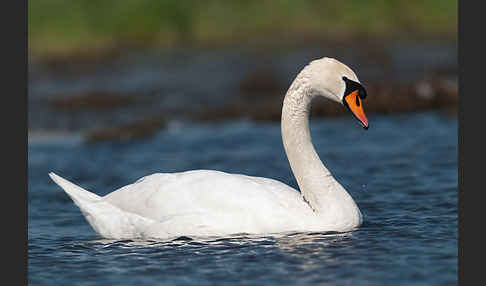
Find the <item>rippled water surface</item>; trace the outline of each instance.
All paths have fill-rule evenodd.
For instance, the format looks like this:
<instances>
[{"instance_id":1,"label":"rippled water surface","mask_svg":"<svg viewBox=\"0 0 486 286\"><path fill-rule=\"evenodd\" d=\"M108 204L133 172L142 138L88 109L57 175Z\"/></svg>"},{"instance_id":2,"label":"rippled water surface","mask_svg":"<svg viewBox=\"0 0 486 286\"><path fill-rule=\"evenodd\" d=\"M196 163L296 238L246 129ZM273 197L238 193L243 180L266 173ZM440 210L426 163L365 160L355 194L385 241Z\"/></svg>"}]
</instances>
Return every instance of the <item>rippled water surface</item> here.
<instances>
[{"instance_id":1,"label":"rippled water surface","mask_svg":"<svg viewBox=\"0 0 486 286\"><path fill-rule=\"evenodd\" d=\"M235 121L222 124L190 124L174 123L151 139L129 142L84 144L75 134L48 139L40 137L29 138L28 265L28 279L30 285L162 285L185 284L209 285L238 283L256 285L302 285L307 284L334 285L457 285L457 120L436 112L385 116L369 115L370 129L365 132L351 117L311 120L311 128L314 144L326 165L357 202L364 216L364 225L352 233L333 235L318 233L294 233L271 236L255 236L241 235L232 237L194 238L184 237L170 241L117 241L101 239L90 227L77 208L63 191L48 178L47 173L53 171L100 195L104 195L141 177L156 172L171 172L202 168L274 178L297 187L283 150L278 123L257 124L245 121Z\"/></svg>"}]
</instances>

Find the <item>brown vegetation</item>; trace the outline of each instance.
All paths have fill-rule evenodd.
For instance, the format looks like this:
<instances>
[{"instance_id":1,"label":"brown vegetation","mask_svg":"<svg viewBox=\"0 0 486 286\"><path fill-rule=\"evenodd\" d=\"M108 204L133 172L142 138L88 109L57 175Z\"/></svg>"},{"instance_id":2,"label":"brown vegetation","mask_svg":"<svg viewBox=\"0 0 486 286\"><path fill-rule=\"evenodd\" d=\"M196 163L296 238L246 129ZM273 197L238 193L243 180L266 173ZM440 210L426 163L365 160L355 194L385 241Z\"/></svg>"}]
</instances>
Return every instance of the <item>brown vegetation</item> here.
<instances>
[{"instance_id":1,"label":"brown vegetation","mask_svg":"<svg viewBox=\"0 0 486 286\"><path fill-rule=\"evenodd\" d=\"M371 113L386 114L398 112L408 112L425 110L457 108L459 98L457 87L442 80L436 79L425 79L418 82L410 84L396 84L390 85L388 81L371 83L366 85L368 96L364 102L365 109L367 113ZM232 104L225 105L217 108L210 108L202 111L193 118L197 120L210 121L215 120L241 118L246 118L257 121L276 121L280 120L283 96L277 97L275 95L270 99L263 99L259 102ZM338 104L330 103L325 100L317 99L311 109L311 116L324 117L338 116L349 113L344 107Z\"/></svg>"},{"instance_id":2,"label":"brown vegetation","mask_svg":"<svg viewBox=\"0 0 486 286\"><path fill-rule=\"evenodd\" d=\"M150 137L156 133L160 129L165 127L165 121L163 116L151 116L135 122L115 127L100 129L88 132L84 137L87 142L104 141L110 140L121 141L126 141L136 139L141 139L145 138Z\"/></svg>"},{"instance_id":3,"label":"brown vegetation","mask_svg":"<svg viewBox=\"0 0 486 286\"><path fill-rule=\"evenodd\" d=\"M127 106L132 106L140 101L136 94L121 94L106 92L98 92L91 92L67 97L62 95L58 95L53 98L48 100L48 104L56 109L65 110L85 110L89 109L98 110L104 110Z\"/></svg>"}]
</instances>

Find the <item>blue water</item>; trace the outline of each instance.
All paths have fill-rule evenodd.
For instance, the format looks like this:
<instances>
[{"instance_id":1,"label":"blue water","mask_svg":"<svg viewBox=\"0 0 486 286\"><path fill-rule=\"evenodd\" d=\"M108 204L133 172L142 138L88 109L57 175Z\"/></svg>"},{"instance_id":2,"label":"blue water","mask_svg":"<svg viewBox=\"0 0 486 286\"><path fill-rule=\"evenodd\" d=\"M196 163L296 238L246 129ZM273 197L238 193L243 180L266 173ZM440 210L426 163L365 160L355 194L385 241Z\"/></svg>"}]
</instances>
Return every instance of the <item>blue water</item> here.
<instances>
[{"instance_id":1,"label":"blue water","mask_svg":"<svg viewBox=\"0 0 486 286\"><path fill-rule=\"evenodd\" d=\"M436 112L423 113L382 116L369 115L370 129L365 132L352 117L311 120L311 132L316 149L326 165L357 202L364 216L364 223L357 231L338 235L328 235L320 233L297 233L278 236L245 236L199 239L185 237L171 241L118 241L101 239L90 227L77 208L63 191L48 178L47 173L53 171L100 195L104 195L141 177L156 172L172 172L203 168L275 178L297 188L283 150L278 123L256 123L237 121L218 124L195 124L173 123L149 140L85 144L75 135L45 140L29 137L28 156L28 280L30 285L176 285L184 284L211 285L243 284L248 285L457 285L457 215L457 120Z\"/></svg>"}]
</instances>

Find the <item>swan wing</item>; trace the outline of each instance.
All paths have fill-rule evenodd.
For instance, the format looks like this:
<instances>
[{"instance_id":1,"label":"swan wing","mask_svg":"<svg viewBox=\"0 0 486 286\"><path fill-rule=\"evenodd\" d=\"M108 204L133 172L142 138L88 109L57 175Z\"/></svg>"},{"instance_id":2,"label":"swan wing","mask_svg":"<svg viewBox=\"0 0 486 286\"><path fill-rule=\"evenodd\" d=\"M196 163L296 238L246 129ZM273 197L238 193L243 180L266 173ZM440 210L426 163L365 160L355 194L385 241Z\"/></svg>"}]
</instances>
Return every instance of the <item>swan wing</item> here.
<instances>
[{"instance_id":1,"label":"swan wing","mask_svg":"<svg viewBox=\"0 0 486 286\"><path fill-rule=\"evenodd\" d=\"M155 222L147 231L146 236L199 235L212 235L238 233L262 233L298 230L306 223L304 216L312 216L312 211L303 200L298 191L276 180L209 170L199 170L177 173L158 173L144 177L134 183L121 188L103 197L103 201L115 206L121 210L143 217Z\"/></svg>"}]
</instances>

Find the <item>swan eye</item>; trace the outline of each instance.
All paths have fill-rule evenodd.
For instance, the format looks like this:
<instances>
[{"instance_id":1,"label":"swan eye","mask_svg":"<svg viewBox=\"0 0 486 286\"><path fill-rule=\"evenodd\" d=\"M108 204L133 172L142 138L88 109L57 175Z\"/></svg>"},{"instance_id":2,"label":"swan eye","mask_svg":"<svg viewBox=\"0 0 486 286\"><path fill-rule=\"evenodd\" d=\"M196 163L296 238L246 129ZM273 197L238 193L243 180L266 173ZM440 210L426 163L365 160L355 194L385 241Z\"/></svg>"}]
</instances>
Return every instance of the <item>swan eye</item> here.
<instances>
[{"instance_id":1,"label":"swan eye","mask_svg":"<svg viewBox=\"0 0 486 286\"><path fill-rule=\"evenodd\" d=\"M365 99L367 95L366 93L366 89L365 91L364 87L361 86L359 91L358 94L361 99Z\"/></svg>"},{"instance_id":2,"label":"swan eye","mask_svg":"<svg viewBox=\"0 0 486 286\"><path fill-rule=\"evenodd\" d=\"M349 79L345 76L342 76L343 81L344 81L346 86L345 95L349 94L353 91L358 91L358 95L361 99L365 99L367 95L366 92L366 91L363 86L359 83Z\"/></svg>"}]
</instances>

